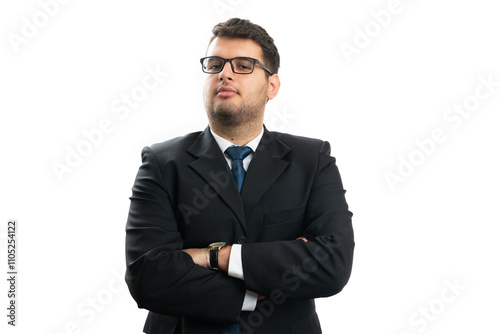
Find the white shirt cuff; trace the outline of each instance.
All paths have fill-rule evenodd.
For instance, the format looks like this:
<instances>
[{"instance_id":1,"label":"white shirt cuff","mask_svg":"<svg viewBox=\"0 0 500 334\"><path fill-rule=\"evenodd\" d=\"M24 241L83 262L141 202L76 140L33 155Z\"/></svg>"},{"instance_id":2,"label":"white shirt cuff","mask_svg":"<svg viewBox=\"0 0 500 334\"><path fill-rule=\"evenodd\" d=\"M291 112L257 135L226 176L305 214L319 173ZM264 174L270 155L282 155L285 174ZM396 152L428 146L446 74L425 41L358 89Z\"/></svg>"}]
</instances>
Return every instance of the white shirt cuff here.
<instances>
[{"instance_id":1,"label":"white shirt cuff","mask_svg":"<svg viewBox=\"0 0 500 334\"><path fill-rule=\"evenodd\" d=\"M228 275L239 279L244 280L244 276L243 272L241 254L241 244L233 244L231 249L229 261L228 271ZM258 294L248 290L246 290L242 307L241 311L254 311L258 300Z\"/></svg>"},{"instance_id":2,"label":"white shirt cuff","mask_svg":"<svg viewBox=\"0 0 500 334\"><path fill-rule=\"evenodd\" d=\"M241 249L242 245L240 244L233 244L231 248L231 249L228 268L228 275L239 279L244 280L244 276L243 272L241 254Z\"/></svg>"},{"instance_id":3,"label":"white shirt cuff","mask_svg":"<svg viewBox=\"0 0 500 334\"><path fill-rule=\"evenodd\" d=\"M248 290L246 290L246 292L243 303L241 311L254 311L256 307L258 299L258 294Z\"/></svg>"}]
</instances>

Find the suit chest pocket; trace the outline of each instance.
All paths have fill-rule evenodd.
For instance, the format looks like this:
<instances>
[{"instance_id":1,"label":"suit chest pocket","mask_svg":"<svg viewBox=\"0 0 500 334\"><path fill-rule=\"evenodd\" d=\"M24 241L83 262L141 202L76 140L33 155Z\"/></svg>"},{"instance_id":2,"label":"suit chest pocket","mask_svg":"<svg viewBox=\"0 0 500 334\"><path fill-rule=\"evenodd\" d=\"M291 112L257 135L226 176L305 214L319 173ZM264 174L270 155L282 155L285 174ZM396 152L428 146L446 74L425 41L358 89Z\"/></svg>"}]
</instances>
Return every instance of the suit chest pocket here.
<instances>
[{"instance_id":1,"label":"suit chest pocket","mask_svg":"<svg viewBox=\"0 0 500 334\"><path fill-rule=\"evenodd\" d=\"M277 211L269 213L264 213L263 222L263 230L262 241L287 240L291 240L302 236L304 228L303 219L304 221L305 208L305 204L299 206L284 210Z\"/></svg>"},{"instance_id":2,"label":"suit chest pocket","mask_svg":"<svg viewBox=\"0 0 500 334\"><path fill-rule=\"evenodd\" d=\"M305 212L306 205L304 204L299 206L288 209L270 213L264 213L264 225L268 226L269 225L273 225L290 224L298 222L302 223Z\"/></svg>"}]
</instances>

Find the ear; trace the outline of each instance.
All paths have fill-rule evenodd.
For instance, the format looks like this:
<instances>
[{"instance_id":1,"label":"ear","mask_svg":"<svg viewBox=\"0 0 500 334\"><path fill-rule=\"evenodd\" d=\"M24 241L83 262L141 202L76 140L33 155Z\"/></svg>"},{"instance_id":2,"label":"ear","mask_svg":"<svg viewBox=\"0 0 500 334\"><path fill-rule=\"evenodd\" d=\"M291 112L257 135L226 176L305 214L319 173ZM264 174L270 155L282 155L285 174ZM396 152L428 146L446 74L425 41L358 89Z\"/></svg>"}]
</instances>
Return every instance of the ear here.
<instances>
[{"instance_id":1,"label":"ear","mask_svg":"<svg viewBox=\"0 0 500 334\"><path fill-rule=\"evenodd\" d=\"M276 97L279 91L280 87L280 82L279 78L277 74L272 74L274 75L269 76L268 80L269 82L268 87L268 91L267 96L268 100L271 100Z\"/></svg>"}]
</instances>

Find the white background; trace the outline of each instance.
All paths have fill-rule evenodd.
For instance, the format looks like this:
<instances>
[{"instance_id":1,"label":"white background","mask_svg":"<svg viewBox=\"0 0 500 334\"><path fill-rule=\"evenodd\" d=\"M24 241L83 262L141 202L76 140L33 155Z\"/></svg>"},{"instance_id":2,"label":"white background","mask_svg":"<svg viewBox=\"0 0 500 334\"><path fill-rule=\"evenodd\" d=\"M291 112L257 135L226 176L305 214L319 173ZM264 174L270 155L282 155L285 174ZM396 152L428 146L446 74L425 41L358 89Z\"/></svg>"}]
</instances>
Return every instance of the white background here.
<instances>
[{"instance_id":1,"label":"white background","mask_svg":"<svg viewBox=\"0 0 500 334\"><path fill-rule=\"evenodd\" d=\"M353 218L356 239L355 262L350 282L340 294L316 302L324 333L498 333L499 294L499 164L500 52L498 9L492 0L457 1L401 0L397 11L381 25L370 12L384 13L391 1L254 1L246 0L152 1L70 1L52 8L52 16L44 15L39 1L3 1L0 7L1 174L0 231L2 271L6 277L6 223L9 218L18 218L18 327L6 325L7 283L3 278L0 285L1 333L141 333L147 311L139 310L124 285L124 231L132 185L139 165L141 147L204 128L207 124L200 94L203 77L198 60L203 56L213 25L236 15L264 26L277 43L282 58L280 95L268 104L266 123L269 129L329 140L341 172ZM83 133L97 128L102 120L111 119L113 127L60 181L53 169L54 162L64 164L69 151L87 140ZM169 73L125 118L114 112L112 104L141 85L148 67ZM443 119L450 107L473 101L481 77L498 83L460 123ZM428 140L436 128L441 129L446 140L430 145ZM386 179L387 172L398 174L398 167L404 175L392 188ZM342 42L359 48L349 58L341 51ZM25 38L27 20L40 26ZM412 170L400 166L400 158L416 162ZM419 153L416 141L427 142L427 154ZM25 39L20 45L12 42L14 36ZM367 29L371 35L364 39L359 32ZM485 96L488 91L484 86L478 90Z\"/></svg>"}]
</instances>

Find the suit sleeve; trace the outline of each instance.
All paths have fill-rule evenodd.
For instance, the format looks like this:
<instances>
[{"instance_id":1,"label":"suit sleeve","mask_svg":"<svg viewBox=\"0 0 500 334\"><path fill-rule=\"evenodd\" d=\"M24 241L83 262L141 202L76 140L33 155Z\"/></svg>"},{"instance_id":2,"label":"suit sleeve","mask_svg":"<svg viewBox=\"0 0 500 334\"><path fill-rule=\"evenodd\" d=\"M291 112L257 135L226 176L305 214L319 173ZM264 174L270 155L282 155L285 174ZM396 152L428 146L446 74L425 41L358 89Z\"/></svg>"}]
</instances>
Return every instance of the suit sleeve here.
<instances>
[{"instance_id":1,"label":"suit sleeve","mask_svg":"<svg viewBox=\"0 0 500 334\"><path fill-rule=\"evenodd\" d=\"M330 146L328 142L324 142L318 154L318 167L312 185L307 203L303 236L307 238L308 242L300 240L266 242L262 243L246 244L242 245L242 261L247 289L251 290L268 297L277 292L287 298L307 299L334 295L342 290L350 276L353 258L354 240L351 220L352 214L349 210L345 198L345 194L338 169L334 158L330 156Z\"/></svg>"},{"instance_id":2,"label":"suit sleeve","mask_svg":"<svg viewBox=\"0 0 500 334\"><path fill-rule=\"evenodd\" d=\"M226 323L237 322L241 309L246 289L243 281L228 276L223 273L204 268L195 264L189 255L181 251L183 243L175 217L175 210L153 152L149 147L142 150L142 162L132 189L131 203L126 228L126 258L127 264L126 281L132 296L140 307L158 313L169 315L180 315L215 322Z\"/></svg>"}]
</instances>

